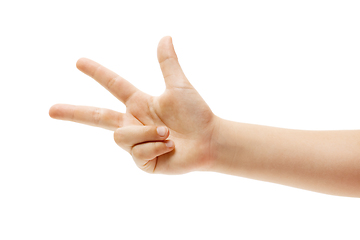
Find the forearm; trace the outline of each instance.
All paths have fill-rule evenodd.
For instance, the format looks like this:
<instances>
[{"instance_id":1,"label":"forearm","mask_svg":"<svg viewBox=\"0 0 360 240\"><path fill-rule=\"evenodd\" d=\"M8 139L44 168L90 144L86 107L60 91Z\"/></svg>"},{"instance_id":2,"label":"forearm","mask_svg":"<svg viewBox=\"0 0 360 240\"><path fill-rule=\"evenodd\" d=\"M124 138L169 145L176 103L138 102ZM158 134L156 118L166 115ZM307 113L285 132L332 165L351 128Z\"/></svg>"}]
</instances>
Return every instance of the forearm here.
<instances>
[{"instance_id":1,"label":"forearm","mask_svg":"<svg viewBox=\"0 0 360 240\"><path fill-rule=\"evenodd\" d=\"M308 131L287 129L265 126L232 122L218 118L218 123L213 135L212 152L214 159L212 167L212 171L277 183L318 192L337 195L360 197L360 130L326 131Z\"/></svg>"}]
</instances>

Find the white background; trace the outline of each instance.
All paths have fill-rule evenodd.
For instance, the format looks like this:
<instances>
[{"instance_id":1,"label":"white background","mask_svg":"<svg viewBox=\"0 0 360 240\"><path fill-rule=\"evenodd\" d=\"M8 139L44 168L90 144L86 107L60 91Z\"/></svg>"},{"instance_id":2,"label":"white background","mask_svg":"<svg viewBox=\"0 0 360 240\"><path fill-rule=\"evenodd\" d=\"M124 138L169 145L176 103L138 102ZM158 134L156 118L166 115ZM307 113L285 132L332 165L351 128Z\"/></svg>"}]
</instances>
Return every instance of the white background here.
<instances>
[{"instance_id":1,"label":"white background","mask_svg":"<svg viewBox=\"0 0 360 240\"><path fill-rule=\"evenodd\" d=\"M48 110L55 102L102 107L124 111L124 106L96 82L76 69L75 64L80 57L88 57L115 71L143 91L155 95L161 94L165 87L156 56L157 43L163 36L171 35L181 64L188 78L217 116L235 121L289 128L315 130L338 129L360 129L359 97L360 63L360 1L305 0L301 1L276 0L250 1L199 1L193 0L171 1L123 1L20 1L0 0L0 96L1 100L0 151L0 239L222 239L360 239L360 199L326 195L265 182L220 174L195 172L179 176L151 175L137 169L130 155L115 145L112 132L75 123L55 120L48 117Z\"/></svg>"}]
</instances>

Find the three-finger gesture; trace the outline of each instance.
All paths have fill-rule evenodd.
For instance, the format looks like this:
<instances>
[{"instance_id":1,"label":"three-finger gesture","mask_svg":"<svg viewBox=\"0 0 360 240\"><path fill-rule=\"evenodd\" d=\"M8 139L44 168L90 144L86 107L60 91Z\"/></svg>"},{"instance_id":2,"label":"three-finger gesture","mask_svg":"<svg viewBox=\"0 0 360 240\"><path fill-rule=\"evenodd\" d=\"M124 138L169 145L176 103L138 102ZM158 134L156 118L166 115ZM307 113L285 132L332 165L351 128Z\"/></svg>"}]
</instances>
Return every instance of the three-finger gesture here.
<instances>
[{"instance_id":1,"label":"three-finger gesture","mask_svg":"<svg viewBox=\"0 0 360 240\"><path fill-rule=\"evenodd\" d=\"M217 118L187 79L180 66L170 37L165 37L159 42L158 51L158 59L167 89L159 96L151 96L141 91L126 80L110 70L91 60L82 58L77 61L77 68L97 81L126 106L126 113L121 113L107 109L101 109L93 107L58 104L52 106L49 112L50 116L57 119L72 121L113 130L116 143L131 154L137 166L146 172L155 173L178 174L196 170L206 170L212 163L212 136L217 124Z\"/></svg>"}]
</instances>

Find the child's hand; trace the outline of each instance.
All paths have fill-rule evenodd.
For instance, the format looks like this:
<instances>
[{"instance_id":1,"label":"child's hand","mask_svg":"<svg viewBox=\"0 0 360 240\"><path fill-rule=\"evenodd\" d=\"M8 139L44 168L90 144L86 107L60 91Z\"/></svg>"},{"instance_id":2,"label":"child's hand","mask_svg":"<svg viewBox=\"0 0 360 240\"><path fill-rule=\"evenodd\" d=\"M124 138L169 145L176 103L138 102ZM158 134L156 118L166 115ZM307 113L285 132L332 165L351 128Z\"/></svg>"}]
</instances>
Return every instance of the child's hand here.
<instances>
[{"instance_id":1,"label":"child's hand","mask_svg":"<svg viewBox=\"0 0 360 240\"><path fill-rule=\"evenodd\" d=\"M90 107L59 104L52 107L49 113L51 117L101 127L115 131L114 138L117 144L132 155L138 167L147 172L152 173L178 174L198 170L206 170L229 174L282 184L330 194L360 197L359 150L360 135L358 130L326 131L305 131L233 122L224 120L215 116L204 101L188 81L180 67L170 37L165 37L160 41L158 49L158 58L163 75L165 79L166 89L162 95L156 97L150 96L140 91L124 79L99 64L87 59L80 59L77 63L77 67L82 71L95 79L127 106L126 113L120 113L110 110Z\"/></svg>"},{"instance_id":2,"label":"child's hand","mask_svg":"<svg viewBox=\"0 0 360 240\"><path fill-rule=\"evenodd\" d=\"M106 109L100 109L92 107L57 104L51 107L49 113L52 118L72 121L108 129L115 130L114 137L117 144L132 155L138 167L147 172L154 173L178 174L196 170L207 170L213 159L211 148L213 131L219 119L212 112L208 106L186 78L180 66L170 37L164 37L160 42L158 48L158 58L166 85L166 90L162 95L155 97L142 92L120 76L91 60L83 58L78 60L77 65L78 69L96 80L122 102L127 106L126 113L120 113ZM165 125L165 128L158 128Z\"/></svg>"}]
</instances>

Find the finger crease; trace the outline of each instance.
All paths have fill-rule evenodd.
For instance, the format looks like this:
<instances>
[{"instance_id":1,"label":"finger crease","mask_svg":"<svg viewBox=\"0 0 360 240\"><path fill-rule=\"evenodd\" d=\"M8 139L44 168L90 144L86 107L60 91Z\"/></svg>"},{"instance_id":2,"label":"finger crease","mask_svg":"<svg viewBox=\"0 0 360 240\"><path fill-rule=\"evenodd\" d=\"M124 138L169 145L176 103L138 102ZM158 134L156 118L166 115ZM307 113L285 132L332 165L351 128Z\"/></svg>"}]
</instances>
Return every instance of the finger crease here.
<instances>
[{"instance_id":1,"label":"finger crease","mask_svg":"<svg viewBox=\"0 0 360 240\"><path fill-rule=\"evenodd\" d=\"M98 71L102 66L100 65L96 67L96 68L91 75L92 78L96 78L95 77Z\"/></svg>"},{"instance_id":2,"label":"finger crease","mask_svg":"<svg viewBox=\"0 0 360 240\"><path fill-rule=\"evenodd\" d=\"M93 115L94 124L97 125L99 125L101 118L101 110L99 109L95 109Z\"/></svg>"},{"instance_id":3,"label":"finger crease","mask_svg":"<svg viewBox=\"0 0 360 240\"><path fill-rule=\"evenodd\" d=\"M112 89L113 86L117 80L116 79L120 76L116 76L112 78L108 81L107 86L108 89Z\"/></svg>"}]
</instances>

